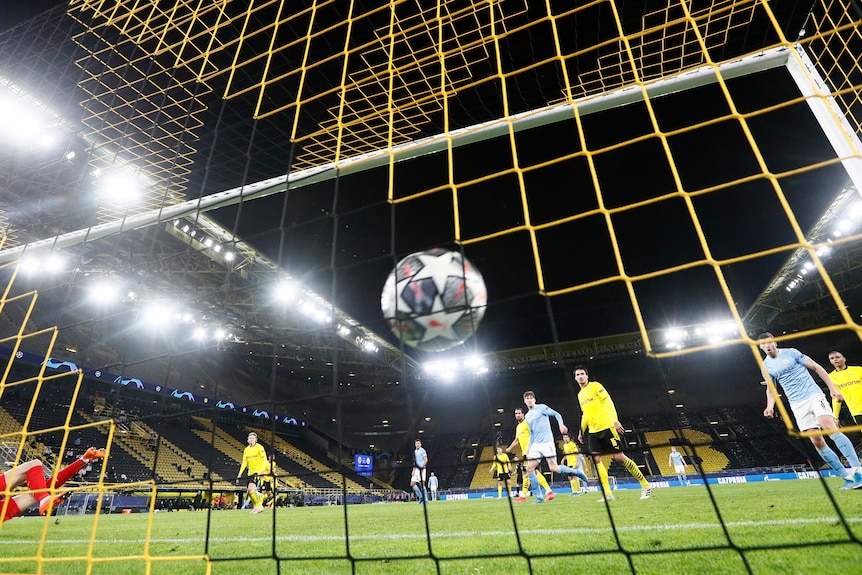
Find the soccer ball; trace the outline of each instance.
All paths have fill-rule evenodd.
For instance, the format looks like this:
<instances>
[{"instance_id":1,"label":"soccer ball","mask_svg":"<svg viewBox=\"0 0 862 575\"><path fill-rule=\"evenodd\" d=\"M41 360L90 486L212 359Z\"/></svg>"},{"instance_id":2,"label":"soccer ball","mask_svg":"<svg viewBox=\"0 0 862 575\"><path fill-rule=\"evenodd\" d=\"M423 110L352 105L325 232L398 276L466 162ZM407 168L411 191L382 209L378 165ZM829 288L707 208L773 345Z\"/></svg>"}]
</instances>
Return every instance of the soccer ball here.
<instances>
[{"instance_id":1,"label":"soccer ball","mask_svg":"<svg viewBox=\"0 0 862 575\"><path fill-rule=\"evenodd\" d=\"M381 294L381 306L385 320L394 334L407 345L425 351L443 351L461 344L473 334L484 315L487 304L487 292L481 273L460 253L437 248L414 253L402 259L388 277Z\"/></svg>"}]
</instances>

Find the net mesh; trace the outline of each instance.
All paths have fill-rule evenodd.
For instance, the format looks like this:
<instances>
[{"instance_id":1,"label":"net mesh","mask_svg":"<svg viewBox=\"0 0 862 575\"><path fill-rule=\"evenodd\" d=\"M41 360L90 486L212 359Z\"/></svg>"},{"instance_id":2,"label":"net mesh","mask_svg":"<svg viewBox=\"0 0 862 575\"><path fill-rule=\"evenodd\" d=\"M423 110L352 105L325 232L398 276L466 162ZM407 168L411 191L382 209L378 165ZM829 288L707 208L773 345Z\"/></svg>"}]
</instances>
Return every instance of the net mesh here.
<instances>
[{"instance_id":1,"label":"net mesh","mask_svg":"<svg viewBox=\"0 0 862 575\"><path fill-rule=\"evenodd\" d=\"M780 427L749 422L731 408L752 394L728 399L715 375L703 389L677 391L704 375L687 360L741 377L763 369L757 334L774 329L780 346L828 350L859 347L858 240L862 72L859 4L854 0L821 0L803 5L736 0L669 2L400 1L102 2L74 0L0 35L0 94L45 116L66 147L46 153L3 136L2 275L0 346L7 360L0 388L0 435L8 469L37 458L53 478L88 446L107 446L107 454L63 489L71 493L65 515L95 511L72 544L57 544L48 518L28 543L15 538L0 562L4 569L43 572L275 572L298 565L310 572L466 572L494 557L493 567L553 573L561 560L625 572L729 562L741 572L757 572L759 551L839 549L833 561L858 565L859 541L848 507L826 490L817 500L842 530L819 538L740 543L733 537L733 505L706 490L698 503L718 535L661 549L633 532L640 523L602 506L589 546L548 545L552 532L519 517L496 515L503 547L459 548L434 543L433 509L369 534L345 507L339 528L302 514L311 534L283 534L281 517L259 532L240 538L214 514L166 533L155 510L238 506L245 496L234 480L250 430L284 462L273 475L277 503L328 504L398 498L409 479L412 437L425 437L446 488L494 487L486 475L494 443L508 445L515 428L509 414L524 390L552 382L541 394L573 424L580 415L570 372L575 363L622 364L622 377L649 371L639 390L610 388L627 429L624 442L641 470L657 484L675 479L663 470L672 445L683 447L693 479L742 467L820 468L820 461L797 428L790 407L769 377L762 382L776 398ZM514 382L515 392L474 373L463 375L462 407L446 401L446 385L421 369L423 355L404 348L380 316L378 296L388 273L405 254L441 246L463 252L482 272L491 295L482 328L462 348L488 350L493 378ZM114 524L103 509L150 512L111 546ZM399 530L417 536L396 550L365 544ZM371 478L353 473L354 454L371 454L378 469ZM115 306L100 291L95 305L84 304L97 281L121 294ZM438 408L460 422L477 418L471 430L426 416ZM138 325L157 317L171 324L154 335ZM4 507L27 487L7 486ZM859 432L858 416L843 431Z\"/></svg>"}]
</instances>

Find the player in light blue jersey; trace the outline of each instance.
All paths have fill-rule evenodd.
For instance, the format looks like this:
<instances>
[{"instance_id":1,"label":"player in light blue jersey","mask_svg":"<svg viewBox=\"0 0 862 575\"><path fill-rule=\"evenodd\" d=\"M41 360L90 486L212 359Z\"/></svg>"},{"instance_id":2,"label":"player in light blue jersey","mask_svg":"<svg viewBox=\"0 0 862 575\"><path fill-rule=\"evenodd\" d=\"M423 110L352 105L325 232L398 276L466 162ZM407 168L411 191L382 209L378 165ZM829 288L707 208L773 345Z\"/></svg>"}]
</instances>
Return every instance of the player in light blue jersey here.
<instances>
[{"instance_id":1,"label":"player in light blue jersey","mask_svg":"<svg viewBox=\"0 0 862 575\"><path fill-rule=\"evenodd\" d=\"M524 419L530 430L530 441L528 445L526 456L527 460L527 471L532 493L541 493L536 472L542 459L546 460L551 471L568 476L577 476L586 484L589 480L584 473L578 469L563 465L557 465L556 446L550 423L550 417L554 417L557 421L562 434L568 434L568 428L564 423L561 414L544 404L537 404L534 391L528 391L523 394L525 404L529 409ZM543 503L544 499L538 495L534 503ZM548 500L553 499L553 491L546 494Z\"/></svg>"},{"instance_id":2,"label":"player in light blue jersey","mask_svg":"<svg viewBox=\"0 0 862 575\"><path fill-rule=\"evenodd\" d=\"M845 468L838 456L829 446L821 435L811 435L810 439L819 454L846 482L841 489L862 489L862 468L851 442L843 433L839 432L831 408L822 391L810 374L809 370L815 371L826 384L832 397L840 401L844 398L837 390L824 368L795 348L779 349L771 333L765 332L757 338L761 340L760 348L766 355L763 361L767 377L782 388L795 418L800 431L810 431L818 429L829 432L832 440L844 456L851 467ZM775 397L767 384L766 392L767 404L763 414L766 418L774 417Z\"/></svg>"},{"instance_id":3,"label":"player in light blue jersey","mask_svg":"<svg viewBox=\"0 0 862 575\"><path fill-rule=\"evenodd\" d=\"M687 480L686 465L683 455L677 451L675 446L671 446L671 450L669 454L668 465L674 469L679 481L682 486L688 485L691 483Z\"/></svg>"},{"instance_id":4,"label":"player in light blue jersey","mask_svg":"<svg viewBox=\"0 0 862 575\"><path fill-rule=\"evenodd\" d=\"M418 504L426 504L428 499L426 485L425 487L428 459L427 452L422 446L421 440L416 438L414 452L414 463L411 475L411 487L418 500Z\"/></svg>"}]
</instances>

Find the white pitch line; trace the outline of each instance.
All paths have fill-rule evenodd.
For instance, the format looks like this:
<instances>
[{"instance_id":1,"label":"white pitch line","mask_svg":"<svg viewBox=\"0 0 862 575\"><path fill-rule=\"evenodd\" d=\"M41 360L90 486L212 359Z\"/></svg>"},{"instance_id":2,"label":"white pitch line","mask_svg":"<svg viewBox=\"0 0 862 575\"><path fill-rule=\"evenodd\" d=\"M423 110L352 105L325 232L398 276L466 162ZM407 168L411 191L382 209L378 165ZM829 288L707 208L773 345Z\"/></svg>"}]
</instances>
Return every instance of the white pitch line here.
<instances>
[{"instance_id":1,"label":"white pitch line","mask_svg":"<svg viewBox=\"0 0 862 575\"><path fill-rule=\"evenodd\" d=\"M724 524L729 528L797 525L835 522L838 517L823 517L821 518L729 522ZM680 529L720 529L720 523L688 523L673 525L647 525L618 527L617 532L658 531L668 531ZM605 534L613 531L609 528L571 528L561 529L520 530L521 535ZM445 532L432 534L431 539L472 537L495 537L514 536L514 531L479 532ZM412 534L388 534L354 535L350 536L351 541L390 539L391 540L426 539L425 532ZM321 536L277 535L275 541L292 542L321 542L344 541L344 536ZM272 537L210 537L209 541L213 543L246 542L262 542L271 541ZM162 539L154 538L148 541L153 544L202 543L203 538ZM95 544L125 544L144 543L144 539L95 539ZM46 544L90 544L90 539L49 539L44 540ZM9 545L32 544L37 542L29 539L0 539L0 545ZM844 518L849 523L861 523L862 518Z\"/></svg>"}]
</instances>

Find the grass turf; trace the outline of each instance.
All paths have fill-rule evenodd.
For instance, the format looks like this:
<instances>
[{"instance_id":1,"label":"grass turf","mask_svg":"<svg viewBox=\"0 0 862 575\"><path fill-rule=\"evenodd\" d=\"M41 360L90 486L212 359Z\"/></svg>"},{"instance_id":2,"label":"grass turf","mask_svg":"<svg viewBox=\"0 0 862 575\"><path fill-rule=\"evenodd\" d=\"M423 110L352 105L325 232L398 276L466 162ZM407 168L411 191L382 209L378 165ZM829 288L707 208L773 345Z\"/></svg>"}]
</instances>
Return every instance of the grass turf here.
<instances>
[{"instance_id":1,"label":"grass turf","mask_svg":"<svg viewBox=\"0 0 862 575\"><path fill-rule=\"evenodd\" d=\"M657 489L650 500L639 500L639 490L621 490L609 510L594 492L580 497L559 496L555 501L537 505L495 499L435 502L424 508L414 503L292 508L252 515L245 511L193 512L14 519L0 529L0 568L1 572L113 575L176 575L212 573L218 575L276 574L286 569L295 574L465 574L510 572L542 574L585 572L595 575L624 573L714 575L753 573L765 575L818 572L856 572L862 562L862 491L837 491L841 480L833 479L826 483L808 480L712 486L710 493L703 487Z\"/></svg>"}]
</instances>

